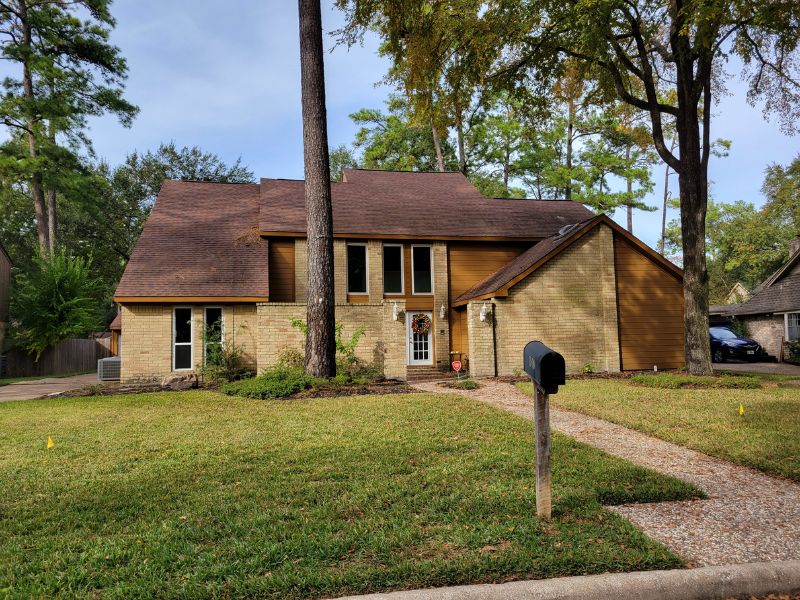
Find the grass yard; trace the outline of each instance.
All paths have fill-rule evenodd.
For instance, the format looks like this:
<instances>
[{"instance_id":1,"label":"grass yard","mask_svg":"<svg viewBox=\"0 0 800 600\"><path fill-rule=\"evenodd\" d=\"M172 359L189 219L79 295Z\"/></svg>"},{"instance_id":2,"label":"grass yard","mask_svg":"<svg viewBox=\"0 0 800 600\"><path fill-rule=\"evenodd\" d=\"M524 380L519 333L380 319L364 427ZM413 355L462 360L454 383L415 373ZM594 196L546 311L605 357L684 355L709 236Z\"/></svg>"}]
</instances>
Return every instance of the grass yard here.
<instances>
[{"instance_id":1,"label":"grass yard","mask_svg":"<svg viewBox=\"0 0 800 600\"><path fill-rule=\"evenodd\" d=\"M571 380L550 399L554 406L602 418L702 452L767 472L800 481L800 389L769 387L761 389L662 389L645 387L620 379ZM518 387L531 394L530 383L520 383ZM766 381L770 379L753 375L754 379ZM744 408L744 415L739 415L740 402Z\"/></svg>"},{"instance_id":2,"label":"grass yard","mask_svg":"<svg viewBox=\"0 0 800 600\"><path fill-rule=\"evenodd\" d=\"M700 495L696 489L558 435L553 437L554 520L544 524L535 517L532 423L457 395L423 394L284 401L244 400L210 392L188 392L0 403L0 595L23 598L44 596L165 597L253 596L279 598L318 597L383 590L681 566L679 558L600 505L610 503L679 499ZM53 436L55 448L46 450L47 435Z\"/></svg>"}]
</instances>

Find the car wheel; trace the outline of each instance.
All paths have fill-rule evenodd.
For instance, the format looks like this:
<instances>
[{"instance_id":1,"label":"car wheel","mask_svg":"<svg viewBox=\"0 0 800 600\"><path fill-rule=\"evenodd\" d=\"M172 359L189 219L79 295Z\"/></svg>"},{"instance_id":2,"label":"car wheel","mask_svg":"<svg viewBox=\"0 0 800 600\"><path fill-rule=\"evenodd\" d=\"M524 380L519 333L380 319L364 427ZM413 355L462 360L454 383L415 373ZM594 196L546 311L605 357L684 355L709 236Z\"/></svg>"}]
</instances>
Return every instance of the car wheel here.
<instances>
[{"instance_id":1,"label":"car wheel","mask_svg":"<svg viewBox=\"0 0 800 600\"><path fill-rule=\"evenodd\" d=\"M715 363L724 363L725 361L725 354L723 350L721 349L717 349L713 351L713 356L712 356L714 364Z\"/></svg>"}]
</instances>

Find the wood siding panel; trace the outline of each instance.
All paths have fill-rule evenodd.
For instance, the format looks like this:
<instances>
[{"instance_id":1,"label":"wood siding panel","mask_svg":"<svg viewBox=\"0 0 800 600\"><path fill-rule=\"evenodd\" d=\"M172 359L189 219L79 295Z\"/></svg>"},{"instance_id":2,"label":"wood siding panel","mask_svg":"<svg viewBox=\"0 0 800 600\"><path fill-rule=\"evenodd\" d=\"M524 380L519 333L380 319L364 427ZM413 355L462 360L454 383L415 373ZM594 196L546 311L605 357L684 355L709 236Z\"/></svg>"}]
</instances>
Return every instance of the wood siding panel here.
<instances>
[{"instance_id":1,"label":"wood siding panel","mask_svg":"<svg viewBox=\"0 0 800 600\"><path fill-rule=\"evenodd\" d=\"M615 235L614 240L620 337L621 369L626 370L652 369L655 364L661 369L678 368L684 366L683 292L682 282L642 253L619 235Z\"/></svg>"},{"instance_id":2,"label":"wood siding panel","mask_svg":"<svg viewBox=\"0 0 800 600\"><path fill-rule=\"evenodd\" d=\"M528 248L531 244L475 243L449 243L448 247L449 277L449 295L451 302L464 292L483 279L492 274Z\"/></svg>"},{"instance_id":3,"label":"wood siding panel","mask_svg":"<svg viewBox=\"0 0 800 600\"><path fill-rule=\"evenodd\" d=\"M477 283L496 271L530 247L529 243L518 244L510 243L462 243L452 242L448 244L449 288L449 300L451 304L459 296ZM468 351L467 315L465 306L458 310L450 308L450 348L454 351L460 351L466 356Z\"/></svg>"},{"instance_id":4,"label":"wood siding panel","mask_svg":"<svg viewBox=\"0 0 800 600\"><path fill-rule=\"evenodd\" d=\"M269 301L274 302L295 302L295 244L294 239L269 239Z\"/></svg>"}]
</instances>

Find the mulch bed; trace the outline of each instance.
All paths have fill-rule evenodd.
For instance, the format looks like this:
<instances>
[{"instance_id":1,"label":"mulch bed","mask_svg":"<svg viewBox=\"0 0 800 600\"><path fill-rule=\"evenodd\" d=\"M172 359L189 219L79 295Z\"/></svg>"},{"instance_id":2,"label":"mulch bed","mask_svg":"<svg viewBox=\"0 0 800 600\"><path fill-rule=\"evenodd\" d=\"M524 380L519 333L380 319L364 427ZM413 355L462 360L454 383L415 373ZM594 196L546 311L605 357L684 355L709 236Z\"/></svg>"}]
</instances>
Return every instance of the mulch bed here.
<instances>
[{"instance_id":1,"label":"mulch bed","mask_svg":"<svg viewBox=\"0 0 800 600\"><path fill-rule=\"evenodd\" d=\"M397 380L383 380L367 384L350 384L310 389L292 395L285 398L286 400L308 398L337 397L376 394L402 394L419 392L405 382ZM176 391L157 384L134 384L102 383L46 396L46 398L74 398L92 396L104 396ZM211 387L201 388L217 392L218 388Z\"/></svg>"},{"instance_id":2,"label":"mulch bed","mask_svg":"<svg viewBox=\"0 0 800 600\"><path fill-rule=\"evenodd\" d=\"M288 399L311 398L336 397L377 394L375 395L396 394L417 393L420 391L411 387L408 383L398 380L384 380L366 384L348 384L336 386L315 388L302 391L286 398Z\"/></svg>"}]
</instances>

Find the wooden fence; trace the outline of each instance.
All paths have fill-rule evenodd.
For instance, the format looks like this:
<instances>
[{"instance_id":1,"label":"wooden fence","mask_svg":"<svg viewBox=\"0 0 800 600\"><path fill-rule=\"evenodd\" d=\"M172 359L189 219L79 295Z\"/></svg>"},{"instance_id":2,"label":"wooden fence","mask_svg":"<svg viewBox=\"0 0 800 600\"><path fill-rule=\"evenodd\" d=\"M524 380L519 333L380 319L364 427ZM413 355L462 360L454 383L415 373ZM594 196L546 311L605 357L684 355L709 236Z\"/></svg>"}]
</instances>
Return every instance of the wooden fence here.
<instances>
[{"instance_id":1,"label":"wooden fence","mask_svg":"<svg viewBox=\"0 0 800 600\"><path fill-rule=\"evenodd\" d=\"M110 338L98 339L68 339L61 342L57 345L44 351L39 361L35 361L35 357L19 350L11 350L6 355L6 377L43 376L95 371L99 359L111 356L110 347Z\"/></svg>"}]
</instances>

